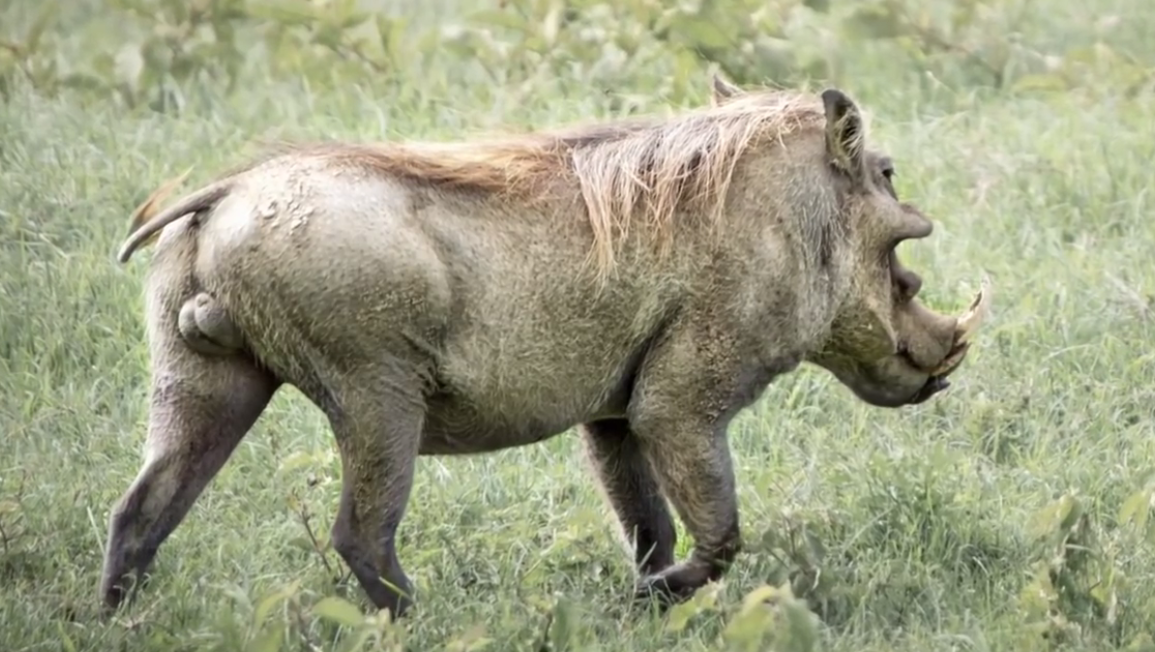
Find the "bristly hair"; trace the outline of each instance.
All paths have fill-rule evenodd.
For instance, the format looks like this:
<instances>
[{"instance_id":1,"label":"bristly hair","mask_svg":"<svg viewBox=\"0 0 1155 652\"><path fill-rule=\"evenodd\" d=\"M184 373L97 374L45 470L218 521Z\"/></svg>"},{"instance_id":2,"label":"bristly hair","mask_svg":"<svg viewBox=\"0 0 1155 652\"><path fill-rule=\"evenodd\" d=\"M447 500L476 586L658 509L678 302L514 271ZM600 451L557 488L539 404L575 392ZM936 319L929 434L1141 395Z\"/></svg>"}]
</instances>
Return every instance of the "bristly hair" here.
<instances>
[{"instance_id":1,"label":"bristly hair","mask_svg":"<svg viewBox=\"0 0 1155 652\"><path fill-rule=\"evenodd\" d=\"M436 186L526 198L543 184L570 179L578 182L594 238L593 255L602 278L614 265L616 239L626 236L636 219L643 219L645 229L665 248L672 233L674 213L684 209L703 215L707 221L719 220L737 161L754 140L777 139L800 128L823 125L824 117L822 102L812 95L780 90L750 91L722 104L695 109L669 119L636 118L467 142L367 143L328 142L316 143L280 143L268 149L264 156L222 176L233 176L277 155L319 156L340 165L353 166Z\"/></svg>"}]
</instances>

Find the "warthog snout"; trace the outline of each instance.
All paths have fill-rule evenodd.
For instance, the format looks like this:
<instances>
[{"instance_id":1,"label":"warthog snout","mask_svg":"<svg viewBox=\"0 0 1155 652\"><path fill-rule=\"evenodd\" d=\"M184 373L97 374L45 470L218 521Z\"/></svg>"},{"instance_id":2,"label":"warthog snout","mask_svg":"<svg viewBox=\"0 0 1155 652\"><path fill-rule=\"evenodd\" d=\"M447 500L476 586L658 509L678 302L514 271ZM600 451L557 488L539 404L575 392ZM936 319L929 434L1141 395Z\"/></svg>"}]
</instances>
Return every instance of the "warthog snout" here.
<instances>
[{"instance_id":1,"label":"warthog snout","mask_svg":"<svg viewBox=\"0 0 1155 652\"><path fill-rule=\"evenodd\" d=\"M950 386L948 377L959 368L969 352L971 343L989 310L991 295L990 281L984 278L980 289L968 309L959 316L939 314L913 300L900 306L895 312L894 323L895 346L893 353L870 362L855 362L849 357L823 362L823 366L829 369L862 400L880 407L899 407L921 403Z\"/></svg>"}]
</instances>

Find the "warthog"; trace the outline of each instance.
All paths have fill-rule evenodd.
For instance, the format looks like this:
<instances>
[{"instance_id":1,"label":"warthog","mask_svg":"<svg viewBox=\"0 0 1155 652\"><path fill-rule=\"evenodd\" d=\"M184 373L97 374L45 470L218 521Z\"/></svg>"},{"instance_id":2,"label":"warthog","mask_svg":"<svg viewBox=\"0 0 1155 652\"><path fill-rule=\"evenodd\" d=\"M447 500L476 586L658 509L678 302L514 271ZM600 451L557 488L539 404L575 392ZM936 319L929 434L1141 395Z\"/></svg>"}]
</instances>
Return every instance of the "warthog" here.
<instances>
[{"instance_id":1,"label":"warthog","mask_svg":"<svg viewBox=\"0 0 1155 652\"><path fill-rule=\"evenodd\" d=\"M155 215L160 191L138 208L120 262L159 233L145 286L147 335L153 364L144 466L112 513L101 590L107 608L116 608L284 382L296 387L327 415L339 447L344 482L331 540L373 603L399 617L411 603L411 584L398 559L394 538L409 499L417 455L481 453L536 443L578 426L594 473L635 552L639 594L669 605L721 576L740 550L739 518L726 431L731 420L775 378L807 361L828 370L869 405L896 407L921 403L947 386L946 377L963 362L977 318L938 315L916 301L922 280L896 258L896 244L932 233L931 221L894 193L890 158L866 148L860 109L842 92L747 91L715 78L710 105L674 118L623 121L465 144L292 144L224 176ZM667 499L694 540L686 560L675 559L675 531Z\"/></svg>"}]
</instances>

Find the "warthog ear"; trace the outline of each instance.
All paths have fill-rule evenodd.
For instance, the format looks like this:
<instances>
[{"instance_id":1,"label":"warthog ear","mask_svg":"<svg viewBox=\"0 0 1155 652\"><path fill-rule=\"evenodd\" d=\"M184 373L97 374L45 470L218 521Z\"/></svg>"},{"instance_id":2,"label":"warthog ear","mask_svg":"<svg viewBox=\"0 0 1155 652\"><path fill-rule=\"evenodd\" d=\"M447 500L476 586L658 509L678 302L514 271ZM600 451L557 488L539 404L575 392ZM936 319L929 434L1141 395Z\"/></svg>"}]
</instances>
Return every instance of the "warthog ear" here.
<instances>
[{"instance_id":1,"label":"warthog ear","mask_svg":"<svg viewBox=\"0 0 1155 652\"><path fill-rule=\"evenodd\" d=\"M847 95L836 89L827 89L821 95L824 105L826 121L826 145L828 153L833 163L846 172L856 181L861 180L865 170L863 134L863 121L857 106Z\"/></svg>"},{"instance_id":2,"label":"warthog ear","mask_svg":"<svg viewBox=\"0 0 1155 652\"><path fill-rule=\"evenodd\" d=\"M715 73L712 78L712 85L711 102L713 106L717 106L732 98L743 94L744 92L739 87L728 82Z\"/></svg>"}]
</instances>

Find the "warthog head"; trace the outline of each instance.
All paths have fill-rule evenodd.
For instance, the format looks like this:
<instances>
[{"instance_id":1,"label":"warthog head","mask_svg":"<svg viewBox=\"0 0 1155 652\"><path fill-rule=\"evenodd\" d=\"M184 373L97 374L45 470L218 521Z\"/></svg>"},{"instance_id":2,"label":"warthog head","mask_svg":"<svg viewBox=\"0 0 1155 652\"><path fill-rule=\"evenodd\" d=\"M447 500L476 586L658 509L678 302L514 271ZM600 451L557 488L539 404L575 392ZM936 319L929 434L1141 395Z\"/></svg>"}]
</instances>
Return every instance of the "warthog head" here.
<instances>
[{"instance_id":1,"label":"warthog head","mask_svg":"<svg viewBox=\"0 0 1155 652\"><path fill-rule=\"evenodd\" d=\"M959 367L968 352L969 340L989 309L990 291L986 281L969 310L961 316L940 315L916 300L923 280L899 261L895 247L904 240L928 237L933 224L917 209L899 199L891 182L895 170L889 157L866 148L863 120L855 103L839 90L827 90L821 94L826 116L825 148L847 238L840 265L849 282L825 343L807 359L831 372L861 399L876 406L893 407L920 403L948 386L947 376ZM730 88L716 87L716 97L724 97Z\"/></svg>"}]
</instances>

